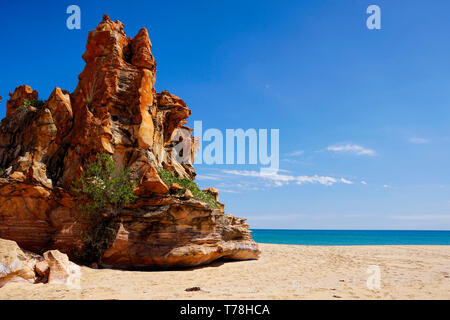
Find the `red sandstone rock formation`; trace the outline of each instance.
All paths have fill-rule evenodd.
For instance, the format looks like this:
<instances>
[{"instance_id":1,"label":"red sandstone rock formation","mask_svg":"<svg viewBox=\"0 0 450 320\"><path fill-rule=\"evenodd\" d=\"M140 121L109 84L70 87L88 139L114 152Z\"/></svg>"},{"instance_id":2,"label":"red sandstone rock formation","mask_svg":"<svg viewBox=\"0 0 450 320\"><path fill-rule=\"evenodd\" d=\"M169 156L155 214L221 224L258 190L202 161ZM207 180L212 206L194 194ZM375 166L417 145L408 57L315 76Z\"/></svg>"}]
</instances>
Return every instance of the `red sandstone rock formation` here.
<instances>
[{"instance_id":1,"label":"red sandstone rock formation","mask_svg":"<svg viewBox=\"0 0 450 320\"><path fill-rule=\"evenodd\" d=\"M183 100L165 91L157 94L154 89L156 64L151 52L151 43L145 27L132 39L126 36L121 21L113 22L105 15L103 21L90 33L83 58L87 62L73 94L56 87L42 108L22 107L24 99L33 100L38 99L38 93L28 86L20 86L11 94L7 104L7 116L0 124L0 167L5 169L0 177L0 238L15 240L23 248L37 252L56 249L68 254L71 259L77 259L84 248L80 233L87 225L79 216L79 209L71 191L72 182L78 179L86 164L99 153L110 153L118 166L130 168L140 179L135 192L139 197L137 201L123 210L119 218L119 230L113 243L102 258L102 265L124 268L144 268L201 265L220 258L233 259L257 259L260 250L252 239L245 220L224 213L223 204L219 211L193 198L173 195L158 175L157 168L171 170L176 176L195 179L195 171L193 167L195 144L190 129L184 126L191 111ZM188 143L190 152L180 164L172 151L181 142ZM212 188L208 191L217 196L217 190Z\"/></svg>"}]
</instances>

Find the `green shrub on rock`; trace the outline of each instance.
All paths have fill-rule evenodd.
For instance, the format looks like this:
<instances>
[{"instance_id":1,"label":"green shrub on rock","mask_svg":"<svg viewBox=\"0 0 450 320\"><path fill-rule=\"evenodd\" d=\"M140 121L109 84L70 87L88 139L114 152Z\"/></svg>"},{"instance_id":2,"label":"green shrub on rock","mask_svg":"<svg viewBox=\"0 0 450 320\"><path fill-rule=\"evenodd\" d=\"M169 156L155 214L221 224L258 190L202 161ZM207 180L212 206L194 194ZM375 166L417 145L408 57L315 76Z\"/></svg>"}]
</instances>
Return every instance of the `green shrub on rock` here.
<instances>
[{"instance_id":1,"label":"green shrub on rock","mask_svg":"<svg viewBox=\"0 0 450 320\"><path fill-rule=\"evenodd\" d=\"M133 191L137 185L129 169L121 169L116 167L113 158L108 154L97 154L97 160L88 164L86 169L78 180L73 185L72 189L76 198L80 202L81 213L86 214L90 224L90 228L83 232L85 246L83 259L89 262L97 262L101 257L116 235L118 224L116 220L122 208L128 204L134 202L137 198Z\"/></svg>"},{"instance_id":2,"label":"green shrub on rock","mask_svg":"<svg viewBox=\"0 0 450 320\"><path fill-rule=\"evenodd\" d=\"M199 200L208 204L211 208L216 209L220 208L213 195L204 191L200 190L196 183L192 180L187 178L183 178L175 177L173 173L167 170L158 170L159 175L165 184L169 187L174 183L178 183L184 189L177 191L178 196L179 195L183 194L186 189L191 191L194 197Z\"/></svg>"}]
</instances>

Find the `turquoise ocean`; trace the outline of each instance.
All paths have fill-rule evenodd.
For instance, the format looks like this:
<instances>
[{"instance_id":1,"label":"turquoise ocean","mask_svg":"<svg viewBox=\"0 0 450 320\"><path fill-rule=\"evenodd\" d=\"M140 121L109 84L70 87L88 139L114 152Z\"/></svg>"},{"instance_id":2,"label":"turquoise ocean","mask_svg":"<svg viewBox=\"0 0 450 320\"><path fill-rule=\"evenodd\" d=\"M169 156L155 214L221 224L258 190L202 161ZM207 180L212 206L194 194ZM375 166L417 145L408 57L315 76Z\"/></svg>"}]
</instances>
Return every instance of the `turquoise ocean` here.
<instances>
[{"instance_id":1,"label":"turquoise ocean","mask_svg":"<svg viewBox=\"0 0 450 320\"><path fill-rule=\"evenodd\" d=\"M429 231L417 230L419 231L405 230L290 230L252 229L252 235L255 241L259 243L287 244L306 245L401 245L450 245L450 231Z\"/></svg>"}]
</instances>

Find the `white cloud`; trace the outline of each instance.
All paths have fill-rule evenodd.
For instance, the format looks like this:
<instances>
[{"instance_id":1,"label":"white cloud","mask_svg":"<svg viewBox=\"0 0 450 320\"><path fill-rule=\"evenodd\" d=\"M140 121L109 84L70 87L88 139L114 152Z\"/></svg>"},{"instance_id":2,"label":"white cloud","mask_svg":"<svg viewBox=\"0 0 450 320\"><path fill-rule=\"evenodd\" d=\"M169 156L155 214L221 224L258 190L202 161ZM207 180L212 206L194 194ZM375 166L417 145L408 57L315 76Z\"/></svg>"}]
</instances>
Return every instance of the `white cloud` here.
<instances>
[{"instance_id":1,"label":"white cloud","mask_svg":"<svg viewBox=\"0 0 450 320\"><path fill-rule=\"evenodd\" d=\"M363 180L362 182L361 180L361 184L366 185L367 185L367 182Z\"/></svg>"},{"instance_id":2,"label":"white cloud","mask_svg":"<svg viewBox=\"0 0 450 320\"><path fill-rule=\"evenodd\" d=\"M352 184L352 182L343 178L337 179L332 177L315 175L313 176L296 176L284 174L279 174L278 172L265 170L260 171L234 170L223 170L224 173L240 176L260 178L263 179L268 180L273 183L274 186L282 186L291 182L300 185L306 183L316 184L314 183L330 186L336 183Z\"/></svg>"},{"instance_id":3,"label":"white cloud","mask_svg":"<svg viewBox=\"0 0 450 320\"><path fill-rule=\"evenodd\" d=\"M357 155L367 155L372 156L377 154L374 150L368 149L358 145L351 144L347 144L345 145L334 145L327 147L327 150L335 152L344 152L353 153Z\"/></svg>"},{"instance_id":4,"label":"white cloud","mask_svg":"<svg viewBox=\"0 0 450 320\"><path fill-rule=\"evenodd\" d=\"M353 182L344 178L341 178L340 181L341 183L348 184L355 184Z\"/></svg>"},{"instance_id":5,"label":"white cloud","mask_svg":"<svg viewBox=\"0 0 450 320\"><path fill-rule=\"evenodd\" d=\"M409 142L416 144L423 144L431 142L429 140L424 138L414 137L415 138L411 138L410 137Z\"/></svg>"},{"instance_id":6,"label":"white cloud","mask_svg":"<svg viewBox=\"0 0 450 320\"><path fill-rule=\"evenodd\" d=\"M306 183L318 183L323 185L330 186L340 181L332 177L315 175L313 176L302 176L296 177L296 184L300 185Z\"/></svg>"},{"instance_id":7,"label":"white cloud","mask_svg":"<svg viewBox=\"0 0 450 320\"><path fill-rule=\"evenodd\" d=\"M384 184L383 187L386 188L391 188L391 186L387 184Z\"/></svg>"}]
</instances>

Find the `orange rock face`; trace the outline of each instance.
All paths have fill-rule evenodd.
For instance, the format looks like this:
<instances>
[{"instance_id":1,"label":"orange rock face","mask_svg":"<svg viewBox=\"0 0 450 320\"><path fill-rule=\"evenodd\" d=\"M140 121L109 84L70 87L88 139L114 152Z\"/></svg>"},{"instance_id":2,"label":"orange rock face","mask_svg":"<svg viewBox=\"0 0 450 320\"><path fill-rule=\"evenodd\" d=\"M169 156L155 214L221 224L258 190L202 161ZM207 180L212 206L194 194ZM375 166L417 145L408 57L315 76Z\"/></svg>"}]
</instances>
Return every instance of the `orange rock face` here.
<instances>
[{"instance_id":1,"label":"orange rock face","mask_svg":"<svg viewBox=\"0 0 450 320\"><path fill-rule=\"evenodd\" d=\"M196 144L186 123L191 111L183 100L167 91L155 93L156 63L151 52L151 43L146 29L141 29L133 39L126 36L123 24L104 15L103 21L89 35L83 58L87 63L79 78L78 86L73 93L56 88L41 108L22 108L24 99L36 100L39 94L28 86L20 86L11 94L7 104L7 115L0 125L0 167L4 169L0 181L0 238L15 240L23 248L37 252L56 248L75 260L84 249L80 233L87 225L79 216L79 210L71 192L72 182L77 180L89 161L94 160L97 153L110 153L118 167L129 168L138 177L139 183L135 191L140 199L122 211L118 222L120 226L115 241L102 258L103 265L125 268L144 268L201 265L222 257L230 259L256 259L260 253L244 220L225 214L223 208L216 210L193 198L172 195L157 173L158 169L167 169L179 177L194 179L196 174L193 166ZM174 151L180 144L188 142L188 152L181 162ZM216 189L210 189L212 193L217 197Z\"/></svg>"},{"instance_id":2,"label":"orange rock face","mask_svg":"<svg viewBox=\"0 0 450 320\"><path fill-rule=\"evenodd\" d=\"M30 87L27 85L22 85L15 89L14 93L10 93L10 98L7 102L7 108L6 115L8 116L14 113L17 109L19 107L23 105L25 99L32 100L36 100L38 97L38 93Z\"/></svg>"}]
</instances>

